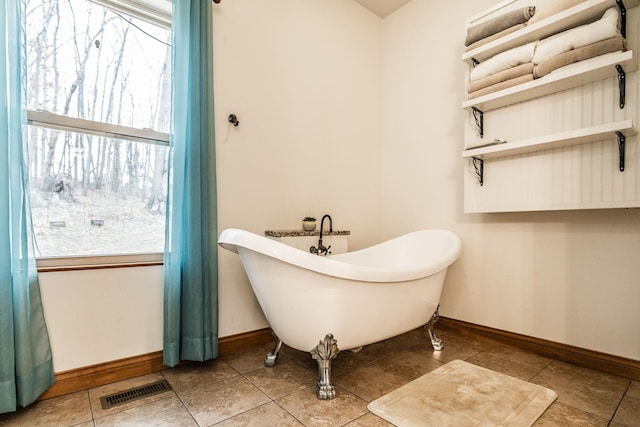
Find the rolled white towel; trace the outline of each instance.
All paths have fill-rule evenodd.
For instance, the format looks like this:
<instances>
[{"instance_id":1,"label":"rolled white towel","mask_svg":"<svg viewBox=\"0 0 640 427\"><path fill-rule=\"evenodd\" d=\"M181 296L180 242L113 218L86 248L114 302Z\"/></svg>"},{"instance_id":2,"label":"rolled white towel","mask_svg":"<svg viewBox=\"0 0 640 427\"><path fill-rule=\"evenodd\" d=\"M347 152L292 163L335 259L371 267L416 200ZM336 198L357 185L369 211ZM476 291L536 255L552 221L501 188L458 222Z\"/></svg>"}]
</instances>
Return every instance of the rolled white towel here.
<instances>
[{"instance_id":1,"label":"rolled white towel","mask_svg":"<svg viewBox=\"0 0 640 427\"><path fill-rule=\"evenodd\" d=\"M517 66L532 61L534 54L535 47L537 42L532 42L525 45L510 49L494 56L485 61L480 63L473 68L470 74L470 81L474 81Z\"/></svg>"},{"instance_id":2,"label":"rolled white towel","mask_svg":"<svg viewBox=\"0 0 640 427\"><path fill-rule=\"evenodd\" d=\"M617 7L611 7L605 11L601 19L592 23L583 25L554 35L539 41L537 45L533 59L534 64L538 64L556 55L597 42L613 37L621 32L618 27L619 17L619 13Z\"/></svg>"},{"instance_id":3,"label":"rolled white towel","mask_svg":"<svg viewBox=\"0 0 640 427\"><path fill-rule=\"evenodd\" d=\"M532 25L537 22L574 6L585 1L586 0L536 0L532 3L536 8L535 15L528 21L528 25Z\"/></svg>"}]
</instances>

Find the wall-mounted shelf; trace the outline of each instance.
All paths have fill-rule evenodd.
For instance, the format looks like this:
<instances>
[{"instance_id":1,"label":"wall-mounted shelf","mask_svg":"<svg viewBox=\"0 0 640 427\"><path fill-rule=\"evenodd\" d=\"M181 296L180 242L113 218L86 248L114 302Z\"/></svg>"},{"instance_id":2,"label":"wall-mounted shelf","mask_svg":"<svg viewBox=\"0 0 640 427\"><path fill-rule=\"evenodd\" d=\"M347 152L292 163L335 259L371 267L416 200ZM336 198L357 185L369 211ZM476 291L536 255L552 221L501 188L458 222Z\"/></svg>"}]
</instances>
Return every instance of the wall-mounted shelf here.
<instances>
[{"instance_id":1,"label":"wall-mounted shelf","mask_svg":"<svg viewBox=\"0 0 640 427\"><path fill-rule=\"evenodd\" d=\"M621 121L568 131L555 134L547 135L494 145L466 150L462 152L462 158L478 158L484 160L515 155L531 152L601 141L610 137L615 137L618 131L627 137L632 136L637 134L637 130L632 120Z\"/></svg>"},{"instance_id":2,"label":"wall-mounted shelf","mask_svg":"<svg viewBox=\"0 0 640 427\"><path fill-rule=\"evenodd\" d=\"M580 25L592 22L601 17L605 10L616 5L616 0L587 0L579 4L524 28L462 54L462 60L472 66L472 59L483 61L501 52L533 41L540 40L549 36ZM624 5L626 9L638 6L638 0L624 0Z\"/></svg>"},{"instance_id":3,"label":"wall-mounted shelf","mask_svg":"<svg viewBox=\"0 0 640 427\"><path fill-rule=\"evenodd\" d=\"M627 38L627 51L612 52L562 67L538 79L462 102L462 108L467 111L465 141L468 145L488 143L484 126L489 119L493 135L513 135L508 142L471 148L460 153L465 160L464 212L497 212L625 207L640 206L640 160L637 147L627 150L628 141L637 142L637 98L638 40L639 0L585 0L577 5L462 54L463 61L471 68L475 59L482 62L503 51L548 37L574 27L597 21L609 7L619 7L621 35ZM466 29L486 18L493 18L521 6L521 0L503 0L498 4L466 20ZM520 120L537 120L520 129ZM587 97L602 90L607 96ZM611 96L616 90L619 96L612 102ZM594 126L582 127L585 123L601 123ZM479 140L473 129L474 122L478 130ZM562 149L577 146L589 149ZM554 119L541 121L542 116ZM633 80L626 81L630 72Z\"/></svg>"},{"instance_id":4,"label":"wall-mounted shelf","mask_svg":"<svg viewBox=\"0 0 640 427\"><path fill-rule=\"evenodd\" d=\"M625 51L606 54L577 63L563 69L557 70L539 79L463 102L462 107L470 111L472 107L485 112L509 105L569 89L608 78L617 76L616 66L620 65L626 72L636 71L637 67L637 61L633 51Z\"/></svg>"}]
</instances>

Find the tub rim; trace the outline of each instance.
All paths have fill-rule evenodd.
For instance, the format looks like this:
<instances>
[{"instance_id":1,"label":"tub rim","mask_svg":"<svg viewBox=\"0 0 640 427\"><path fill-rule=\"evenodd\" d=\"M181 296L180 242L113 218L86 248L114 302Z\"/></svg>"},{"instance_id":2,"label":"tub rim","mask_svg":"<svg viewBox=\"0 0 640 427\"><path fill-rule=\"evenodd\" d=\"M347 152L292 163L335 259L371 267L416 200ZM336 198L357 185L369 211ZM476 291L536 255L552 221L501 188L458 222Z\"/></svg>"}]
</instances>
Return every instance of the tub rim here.
<instances>
[{"instance_id":1,"label":"tub rim","mask_svg":"<svg viewBox=\"0 0 640 427\"><path fill-rule=\"evenodd\" d=\"M227 228L220 233L218 244L229 251L240 254L238 247L244 248L291 265L325 275L352 280L371 282L399 282L420 279L437 273L449 267L459 257L461 250L461 240L453 231L438 228L413 231L357 251L327 257L315 255L266 237L244 230L236 228ZM340 255L348 255L352 258L354 254L363 255L368 251L406 239L417 234L438 234L447 238L450 244L443 253L423 265L412 268L387 268L378 266L374 267L352 263L342 259Z\"/></svg>"}]
</instances>

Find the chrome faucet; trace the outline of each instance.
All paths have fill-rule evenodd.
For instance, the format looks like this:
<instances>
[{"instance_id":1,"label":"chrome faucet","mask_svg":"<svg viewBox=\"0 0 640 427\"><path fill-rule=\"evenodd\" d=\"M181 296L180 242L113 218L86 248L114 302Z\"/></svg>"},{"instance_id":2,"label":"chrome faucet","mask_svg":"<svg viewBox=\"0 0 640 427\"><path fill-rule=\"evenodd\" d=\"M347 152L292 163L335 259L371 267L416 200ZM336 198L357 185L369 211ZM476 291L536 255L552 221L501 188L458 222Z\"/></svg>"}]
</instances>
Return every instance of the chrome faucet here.
<instances>
[{"instance_id":1,"label":"chrome faucet","mask_svg":"<svg viewBox=\"0 0 640 427\"><path fill-rule=\"evenodd\" d=\"M329 232L333 232L332 223L332 218L327 213L322 217L319 238L318 247L312 246L309 251L314 254L321 255L327 255L332 253L328 250L332 247L331 246L325 247L322 242L323 233L324 227L324 220L328 218L329 220Z\"/></svg>"}]
</instances>

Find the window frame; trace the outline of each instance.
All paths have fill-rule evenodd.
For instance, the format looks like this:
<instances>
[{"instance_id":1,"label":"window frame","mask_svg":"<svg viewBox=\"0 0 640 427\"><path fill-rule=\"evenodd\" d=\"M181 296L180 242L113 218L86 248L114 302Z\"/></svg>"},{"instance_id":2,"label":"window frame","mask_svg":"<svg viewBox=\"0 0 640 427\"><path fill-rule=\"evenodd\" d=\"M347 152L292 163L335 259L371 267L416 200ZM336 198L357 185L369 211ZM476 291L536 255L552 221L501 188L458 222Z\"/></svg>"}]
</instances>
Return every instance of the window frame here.
<instances>
[{"instance_id":1,"label":"window frame","mask_svg":"<svg viewBox=\"0 0 640 427\"><path fill-rule=\"evenodd\" d=\"M34 126L97 136L106 137L138 142L162 145L168 147L170 142L170 134L157 131L150 129L141 129L90 120L55 114L47 111L37 111L27 109L27 124Z\"/></svg>"},{"instance_id":2,"label":"window frame","mask_svg":"<svg viewBox=\"0 0 640 427\"><path fill-rule=\"evenodd\" d=\"M151 129L141 129L71 117L56 114L46 111L39 111L27 109L27 125L45 128L127 140L138 142L161 145L168 148L170 144L170 134L156 131ZM38 272L64 271L105 268L134 267L156 265L162 265L164 253L156 253L116 254L85 256L59 257L36 257L36 264Z\"/></svg>"},{"instance_id":3,"label":"window frame","mask_svg":"<svg viewBox=\"0 0 640 427\"><path fill-rule=\"evenodd\" d=\"M119 12L125 13L138 18L160 26L171 27L172 16L171 15L171 1L166 1L165 7L162 7L162 2L158 0L89 0L92 2Z\"/></svg>"},{"instance_id":4,"label":"window frame","mask_svg":"<svg viewBox=\"0 0 640 427\"><path fill-rule=\"evenodd\" d=\"M164 253L141 253L139 254L107 255L81 256L65 257L42 257L35 259L38 273L47 272L53 272L115 268L125 268L155 266L164 264Z\"/></svg>"},{"instance_id":5,"label":"window frame","mask_svg":"<svg viewBox=\"0 0 640 427\"><path fill-rule=\"evenodd\" d=\"M61 115L42 110L25 109L26 115L26 125L44 128L118 139L128 141L139 142L170 147L171 134L157 131L152 129L141 129ZM67 271L112 268L125 268L160 265L164 264L164 253L159 251L154 253L114 254L82 256L36 257L37 272ZM171 15L140 0L88 0L101 6L130 15L161 27L171 28Z\"/></svg>"}]
</instances>

